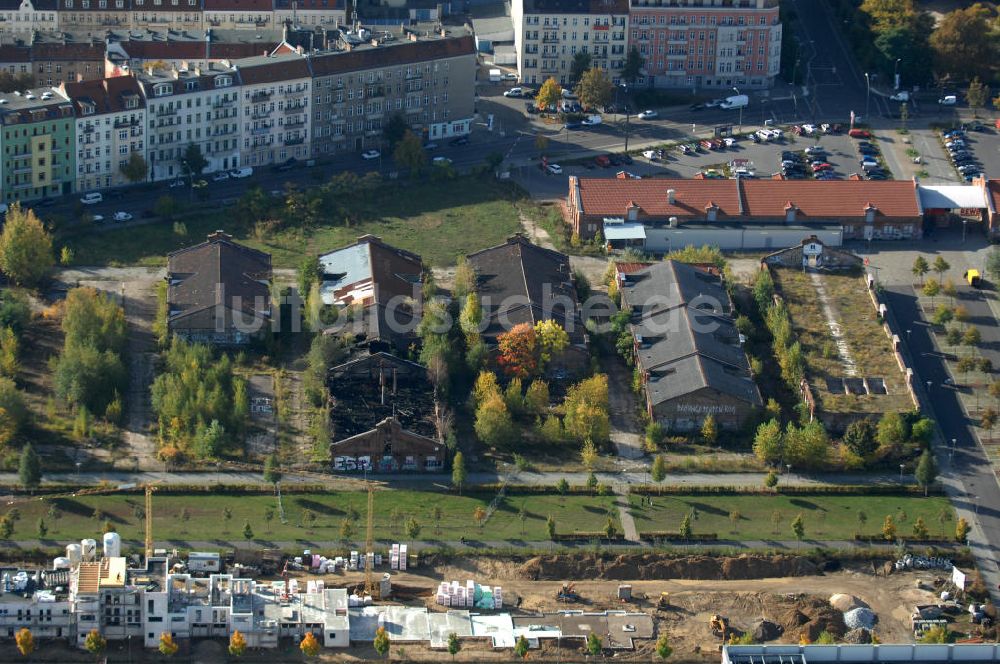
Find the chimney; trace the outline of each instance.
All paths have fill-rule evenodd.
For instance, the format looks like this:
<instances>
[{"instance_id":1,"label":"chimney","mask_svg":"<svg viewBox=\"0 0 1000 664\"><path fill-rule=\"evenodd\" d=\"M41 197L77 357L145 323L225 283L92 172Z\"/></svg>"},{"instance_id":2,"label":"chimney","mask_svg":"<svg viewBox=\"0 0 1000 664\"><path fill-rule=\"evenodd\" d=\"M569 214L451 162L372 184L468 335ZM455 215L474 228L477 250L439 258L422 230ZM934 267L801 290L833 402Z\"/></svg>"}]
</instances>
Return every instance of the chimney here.
<instances>
[{"instance_id":1,"label":"chimney","mask_svg":"<svg viewBox=\"0 0 1000 664\"><path fill-rule=\"evenodd\" d=\"M82 73L77 73L76 76L76 82L83 82L84 78Z\"/></svg>"},{"instance_id":2,"label":"chimney","mask_svg":"<svg viewBox=\"0 0 1000 664\"><path fill-rule=\"evenodd\" d=\"M668 189L667 193L668 203L672 205L675 204L676 194L676 189Z\"/></svg>"},{"instance_id":3,"label":"chimney","mask_svg":"<svg viewBox=\"0 0 1000 664\"><path fill-rule=\"evenodd\" d=\"M670 228L677 228L678 226L678 221L679 223L678 217L674 216L671 216L668 223Z\"/></svg>"}]
</instances>

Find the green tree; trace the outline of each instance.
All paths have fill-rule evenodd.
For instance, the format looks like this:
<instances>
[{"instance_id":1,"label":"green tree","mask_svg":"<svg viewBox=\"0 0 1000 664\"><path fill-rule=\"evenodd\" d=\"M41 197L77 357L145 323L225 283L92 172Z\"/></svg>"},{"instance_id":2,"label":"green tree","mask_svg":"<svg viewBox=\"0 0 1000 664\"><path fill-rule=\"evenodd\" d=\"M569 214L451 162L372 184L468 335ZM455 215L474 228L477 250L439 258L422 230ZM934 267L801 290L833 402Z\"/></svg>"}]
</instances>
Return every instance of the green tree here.
<instances>
[{"instance_id":1,"label":"green tree","mask_svg":"<svg viewBox=\"0 0 1000 664\"><path fill-rule=\"evenodd\" d=\"M185 174L193 178L200 176L208 165L208 161L203 154L199 145L195 143L189 143L185 149L181 161L181 165L184 170Z\"/></svg>"},{"instance_id":2,"label":"green tree","mask_svg":"<svg viewBox=\"0 0 1000 664\"><path fill-rule=\"evenodd\" d=\"M571 86L575 86L581 81L584 76L591 68L592 59L590 54L582 51L577 53L573 56L571 61L569 81Z\"/></svg>"},{"instance_id":3,"label":"green tree","mask_svg":"<svg viewBox=\"0 0 1000 664\"><path fill-rule=\"evenodd\" d=\"M758 459L767 464L775 464L780 462L784 455L784 438L779 421L773 419L759 425L754 438L753 447L754 452Z\"/></svg>"},{"instance_id":4,"label":"green tree","mask_svg":"<svg viewBox=\"0 0 1000 664\"><path fill-rule=\"evenodd\" d=\"M773 470L769 470L765 477L764 484L766 488L773 489L777 486L779 480L778 474Z\"/></svg>"},{"instance_id":5,"label":"green tree","mask_svg":"<svg viewBox=\"0 0 1000 664\"><path fill-rule=\"evenodd\" d=\"M453 296L456 298L463 298L476 291L478 283L478 276L474 268L465 256L459 256L456 263L455 274L453 280Z\"/></svg>"},{"instance_id":6,"label":"green tree","mask_svg":"<svg viewBox=\"0 0 1000 664\"><path fill-rule=\"evenodd\" d=\"M11 204L5 215L2 233L0 233L0 268L12 282L29 287L35 286L49 273L55 262L52 239L32 209L23 209L18 202Z\"/></svg>"},{"instance_id":7,"label":"green tree","mask_svg":"<svg viewBox=\"0 0 1000 664\"><path fill-rule=\"evenodd\" d=\"M977 3L949 12L939 21L929 41L935 56L937 75L950 74L957 79L970 79L976 76L991 77L990 69L997 60L997 46L996 33L991 27L992 12L983 5Z\"/></svg>"},{"instance_id":8,"label":"green tree","mask_svg":"<svg viewBox=\"0 0 1000 664\"><path fill-rule=\"evenodd\" d=\"M36 526L36 531L39 539L45 539L48 532L48 528L46 523L43 517L39 517Z\"/></svg>"},{"instance_id":9,"label":"green tree","mask_svg":"<svg viewBox=\"0 0 1000 664\"><path fill-rule=\"evenodd\" d=\"M524 399L527 412L532 415L539 416L544 414L548 409L550 397L548 384L543 380L536 378L529 385Z\"/></svg>"},{"instance_id":10,"label":"green tree","mask_svg":"<svg viewBox=\"0 0 1000 664\"><path fill-rule=\"evenodd\" d=\"M658 657L662 660L666 660L672 655L673 651L669 643L668 635L666 633L662 633L657 640L655 646L655 651Z\"/></svg>"},{"instance_id":11,"label":"green tree","mask_svg":"<svg viewBox=\"0 0 1000 664\"><path fill-rule=\"evenodd\" d=\"M986 407L982 412L980 416L980 427L987 431L990 440L992 443L992 430L997 426L998 420L998 414L996 410L991 407Z\"/></svg>"},{"instance_id":12,"label":"green tree","mask_svg":"<svg viewBox=\"0 0 1000 664\"><path fill-rule=\"evenodd\" d=\"M804 538L805 531L803 515L799 512L791 523L791 527L793 534L799 542Z\"/></svg>"},{"instance_id":13,"label":"green tree","mask_svg":"<svg viewBox=\"0 0 1000 664\"><path fill-rule=\"evenodd\" d=\"M395 112L387 119L383 128L383 135L386 142L391 150L395 149L396 145L401 141L410 129L403 112Z\"/></svg>"},{"instance_id":14,"label":"green tree","mask_svg":"<svg viewBox=\"0 0 1000 664\"><path fill-rule=\"evenodd\" d=\"M863 459L870 459L879 446L876 439L877 427L871 419L866 418L862 420L857 420L848 425L842 440L843 444L854 454Z\"/></svg>"},{"instance_id":15,"label":"green tree","mask_svg":"<svg viewBox=\"0 0 1000 664\"><path fill-rule=\"evenodd\" d=\"M718 427L715 418L711 413L704 418L700 433L703 442L708 445L713 445L716 443L718 435Z\"/></svg>"},{"instance_id":16,"label":"green tree","mask_svg":"<svg viewBox=\"0 0 1000 664\"><path fill-rule=\"evenodd\" d=\"M951 269L949 262L944 257L939 255L935 259L932 264L931 267L936 274L938 274L939 279L943 278L944 273Z\"/></svg>"},{"instance_id":17,"label":"green tree","mask_svg":"<svg viewBox=\"0 0 1000 664\"><path fill-rule=\"evenodd\" d=\"M923 540L929 539L929 531L923 518L924 517L918 517L912 527L914 537Z\"/></svg>"},{"instance_id":18,"label":"green tree","mask_svg":"<svg viewBox=\"0 0 1000 664\"><path fill-rule=\"evenodd\" d=\"M682 539L687 540L691 539L692 535L691 515L688 512L682 519L679 529L679 534Z\"/></svg>"},{"instance_id":19,"label":"green tree","mask_svg":"<svg viewBox=\"0 0 1000 664\"><path fill-rule=\"evenodd\" d=\"M560 495L566 495L569 489L569 484L567 480L563 477L558 480L555 486Z\"/></svg>"},{"instance_id":20,"label":"green tree","mask_svg":"<svg viewBox=\"0 0 1000 664\"><path fill-rule=\"evenodd\" d=\"M354 523L351 519L345 518L341 520L340 531L340 539L345 542L350 541L353 537L355 532Z\"/></svg>"},{"instance_id":21,"label":"green tree","mask_svg":"<svg viewBox=\"0 0 1000 664\"><path fill-rule=\"evenodd\" d=\"M396 146L393 153L393 158L398 165L409 170L411 177L418 177L425 171L428 161L426 151L419 137L411 131L407 130L403 137Z\"/></svg>"},{"instance_id":22,"label":"green tree","mask_svg":"<svg viewBox=\"0 0 1000 664\"><path fill-rule=\"evenodd\" d=\"M452 462L452 471L451 480L452 486L458 489L460 496L467 477L467 472L465 466L463 453L459 451L455 453Z\"/></svg>"},{"instance_id":23,"label":"green tree","mask_svg":"<svg viewBox=\"0 0 1000 664\"><path fill-rule=\"evenodd\" d=\"M919 640L920 644L946 644L952 641L950 630L944 625L934 625L923 633Z\"/></svg>"},{"instance_id":24,"label":"green tree","mask_svg":"<svg viewBox=\"0 0 1000 664\"><path fill-rule=\"evenodd\" d=\"M451 632L448 637L448 651L454 661L454 657L459 653L461 649L461 645L460 640L458 636L455 632Z\"/></svg>"},{"instance_id":25,"label":"green tree","mask_svg":"<svg viewBox=\"0 0 1000 664\"><path fill-rule=\"evenodd\" d=\"M518 434L507 405L501 395L490 395L482 404L477 407L474 427L477 437L486 444L492 447L507 447L517 440Z\"/></svg>"},{"instance_id":26,"label":"green tree","mask_svg":"<svg viewBox=\"0 0 1000 664\"><path fill-rule=\"evenodd\" d=\"M7 515L0 517L0 540L9 540L13 533L14 529L14 521Z\"/></svg>"},{"instance_id":27,"label":"green tree","mask_svg":"<svg viewBox=\"0 0 1000 664\"><path fill-rule=\"evenodd\" d=\"M132 151L126 163L120 167L122 174L132 183L138 183L146 180L148 172L148 165L142 154Z\"/></svg>"},{"instance_id":28,"label":"green tree","mask_svg":"<svg viewBox=\"0 0 1000 664\"><path fill-rule=\"evenodd\" d=\"M586 646L587 651L590 655L595 657L602 653L603 649L602 640L598 634L593 631L588 634Z\"/></svg>"},{"instance_id":29,"label":"green tree","mask_svg":"<svg viewBox=\"0 0 1000 664\"><path fill-rule=\"evenodd\" d=\"M946 329L945 334L945 341L948 346L958 346L962 341L962 330L959 328L954 326Z\"/></svg>"},{"instance_id":30,"label":"green tree","mask_svg":"<svg viewBox=\"0 0 1000 664\"><path fill-rule=\"evenodd\" d=\"M42 476L40 458L34 450L32 445L28 443L23 448L20 456L18 473L19 483L28 490L32 491L40 485Z\"/></svg>"},{"instance_id":31,"label":"green tree","mask_svg":"<svg viewBox=\"0 0 1000 664\"><path fill-rule=\"evenodd\" d=\"M407 536L410 540L416 540L418 539L422 529L421 525L417 519L412 516L407 519L405 528Z\"/></svg>"},{"instance_id":32,"label":"green tree","mask_svg":"<svg viewBox=\"0 0 1000 664\"><path fill-rule=\"evenodd\" d=\"M940 293L941 289L940 282L932 278L926 280L923 285L922 291L924 295L930 298L934 298Z\"/></svg>"},{"instance_id":33,"label":"green tree","mask_svg":"<svg viewBox=\"0 0 1000 664\"><path fill-rule=\"evenodd\" d=\"M556 530L557 526L556 521L552 515L548 515L546 522L546 526L548 537L549 535L550 540L554 540L556 535Z\"/></svg>"},{"instance_id":34,"label":"green tree","mask_svg":"<svg viewBox=\"0 0 1000 664\"><path fill-rule=\"evenodd\" d=\"M918 255L914 261L911 271L915 277L916 277L920 280L920 284L923 285L925 275L930 271L930 267L926 259L922 255Z\"/></svg>"},{"instance_id":35,"label":"green tree","mask_svg":"<svg viewBox=\"0 0 1000 664\"><path fill-rule=\"evenodd\" d=\"M576 86L575 91L580 100L581 105L585 108L600 108L610 103L614 93L614 87L606 70L594 67L583 73Z\"/></svg>"},{"instance_id":36,"label":"green tree","mask_svg":"<svg viewBox=\"0 0 1000 664\"><path fill-rule=\"evenodd\" d=\"M263 472L263 478L266 483L271 484L276 484L281 480L282 476L278 460L276 454L272 453L266 457Z\"/></svg>"},{"instance_id":37,"label":"green tree","mask_svg":"<svg viewBox=\"0 0 1000 664\"><path fill-rule=\"evenodd\" d=\"M515 644L514 652L519 659L523 659L527 656L530 646L529 642L523 634L520 635Z\"/></svg>"},{"instance_id":38,"label":"green tree","mask_svg":"<svg viewBox=\"0 0 1000 664\"><path fill-rule=\"evenodd\" d=\"M909 432L905 421L898 412L889 412L884 414L877 426L876 438L878 443L879 453L884 457L890 457L898 454L909 437Z\"/></svg>"},{"instance_id":39,"label":"green tree","mask_svg":"<svg viewBox=\"0 0 1000 664\"><path fill-rule=\"evenodd\" d=\"M968 326L963 332L961 341L962 345L968 346L971 349L978 345L981 341L981 334L978 328L974 326Z\"/></svg>"},{"instance_id":40,"label":"green tree","mask_svg":"<svg viewBox=\"0 0 1000 664\"><path fill-rule=\"evenodd\" d=\"M891 542L896 539L897 530L894 518L890 515L886 515L883 524L881 533L884 540Z\"/></svg>"},{"instance_id":41,"label":"green tree","mask_svg":"<svg viewBox=\"0 0 1000 664\"><path fill-rule=\"evenodd\" d=\"M664 457L658 454L654 458L651 468L651 477L653 481L658 483L663 481L666 476L666 461Z\"/></svg>"},{"instance_id":42,"label":"green tree","mask_svg":"<svg viewBox=\"0 0 1000 664\"><path fill-rule=\"evenodd\" d=\"M541 86L535 99L536 106L543 110L547 109L551 106L556 106L562 98L562 87L556 78L550 76Z\"/></svg>"},{"instance_id":43,"label":"green tree","mask_svg":"<svg viewBox=\"0 0 1000 664\"><path fill-rule=\"evenodd\" d=\"M856 514L856 519L858 524L859 532L863 529L867 521L868 517L865 511L859 509Z\"/></svg>"},{"instance_id":44,"label":"green tree","mask_svg":"<svg viewBox=\"0 0 1000 664\"><path fill-rule=\"evenodd\" d=\"M640 77L642 68L645 62L638 49L638 47L633 45L628 52L623 67L621 76L630 86L634 84L636 80Z\"/></svg>"},{"instance_id":45,"label":"green tree","mask_svg":"<svg viewBox=\"0 0 1000 664\"><path fill-rule=\"evenodd\" d=\"M254 539L254 533L249 521L245 521L243 531L243 535L246 540L250 541Z\"/></svg>"}]
</instances>

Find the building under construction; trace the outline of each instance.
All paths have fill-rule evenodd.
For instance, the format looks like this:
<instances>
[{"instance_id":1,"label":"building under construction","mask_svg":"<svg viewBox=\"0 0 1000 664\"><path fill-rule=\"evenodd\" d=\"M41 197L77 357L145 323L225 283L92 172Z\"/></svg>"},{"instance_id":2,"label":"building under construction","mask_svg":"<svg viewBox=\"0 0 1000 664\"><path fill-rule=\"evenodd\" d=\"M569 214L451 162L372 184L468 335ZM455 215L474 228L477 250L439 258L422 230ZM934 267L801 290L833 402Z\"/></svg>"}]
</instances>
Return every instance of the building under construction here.
<instances>
[{"instance_id":1,"label":"building under construction","mask_svg":"<svg viewBox=\"0 0 1000 664\"><path fill-rule=\"evenodd\" d=\"M408 471L437 471L443 467L446 453L442 432L443 411L435 396L435 389L424 366L381 352L366 355L331 368L328 373L328 384L331 397L331 453L335 470L385 472Z\"/></svg>"}]
</instances>

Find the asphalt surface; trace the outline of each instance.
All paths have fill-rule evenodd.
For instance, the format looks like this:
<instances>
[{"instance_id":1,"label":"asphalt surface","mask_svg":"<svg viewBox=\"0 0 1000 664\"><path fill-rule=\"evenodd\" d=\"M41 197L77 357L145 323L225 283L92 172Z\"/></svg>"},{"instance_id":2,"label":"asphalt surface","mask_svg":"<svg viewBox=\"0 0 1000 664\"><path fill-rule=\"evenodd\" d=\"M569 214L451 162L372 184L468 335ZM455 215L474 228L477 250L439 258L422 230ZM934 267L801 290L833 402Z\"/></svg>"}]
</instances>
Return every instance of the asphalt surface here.
<instances>
[{"instance_id":1,"label":"asphalt surface","mask_svg":"<svg viewBox=\"0 0 1000 664\"><path fill-rule=\"evenodd\" d=\"M1000 571L996 562L997 545L1000 541L1000 490L991 466L971 427L971 421L960 403L956 389L943 383L949 376L943 358L934 345L931 328L922 318L912 286L888 286L884 293L892 317L911 331L904 338L916 374L923 412L931 414L937 422L945 443L936 447L935 452L941 473L940 479L960 515L966 518L972 527L969 538L969 545L995 601L999 598ZM1000 331L986 301L980 297L963 298L974 323L981 328L983 339L983 356L994 358L1000 343Z\"/></svg>"}]
</instances>

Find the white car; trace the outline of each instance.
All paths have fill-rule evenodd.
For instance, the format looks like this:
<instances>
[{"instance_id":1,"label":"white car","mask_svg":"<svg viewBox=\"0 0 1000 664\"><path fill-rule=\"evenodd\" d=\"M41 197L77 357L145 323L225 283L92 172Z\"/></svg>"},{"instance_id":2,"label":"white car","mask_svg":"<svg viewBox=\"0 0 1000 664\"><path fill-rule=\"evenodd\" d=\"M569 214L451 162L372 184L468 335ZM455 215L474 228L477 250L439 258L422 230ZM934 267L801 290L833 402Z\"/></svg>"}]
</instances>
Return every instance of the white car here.
<instances>
[{"instance_id":1,"label":"white car","mask_svg":"<svg viewBox=\"0 0 1000 664\"><path fill-rule=\"evenodd\" d=\"M90 217L92 222L95 223L102 223L105 219L103 215L97 214L95 214Z\"/></svg>"},{"instance_id":2,"label":"white car","mask_svg":"<svg viewBox=\"0 0 1000 664\"><path fill-rule=\"evenodd\" d=\"M521 97L523 93L522 88L518 87L514 87L510 89L503 92L503 96L508 97Z\"/></svg>"},{"instance_id":3,"label":"white car","mask_svg":"<svg viewBox=\"0 0 1000 664\"><path fill-rule=\"evenodd\" d=\"M428 143L424 145L424 150L429 151L437 149L439 147L437 143L431 142Z\"/></svg>"},{"instance_id":4,"label":"white car","mask_svg":"<svg viewBox=\"0 0 1000 664\"><path fill-rule=\"evenodd\" d=\"M85 194L81 197L80 202L86 205L98 204L103 202L103 195L98 192L90 192Z\"/></svg>"},{"instance_id":5,"label":"white car","mask_svg":"<svg viewBox=\"0 0 1000 664\"><path fill-rule=\"evenodd\" d=\"M173 180L169 183L169 188L174 188L186 186L186 181L180 178Z\"/></svg>"},{"instance_id":6,"label":"white car","mask_svg":"<svg viewBox=\"0 0 1000 664\"><path fill-rule=\"evenodd\" d=\"M437 166L446 166L452 164L452 160L449 158L441 156L433 157L432 163Z\"/></svg>"},{"instance_id":7,"label":"white car","mask_svg":"<svg viewBox=\"0 0 1000 664\"><path fill-rule=\"evenodd\" d=\"M658 112L651 110L647 110L640 112L636 117L641 120L647 120L654 119L658 117Z\"/></svg>"},{"instance_id":8,"label":"white car","mask_svg":"<svg viewBox=\"0 0 1000 664\"><path fill-rule=\"evenodd\" d=\"M362 153L362 158L366 160L378 159L382 154L377 150L371 149Z\"/></svg>"},{"instance_id":9,"label":"white car","mask_svg":"<svg viewBox=\"0 0 1000 664\"><path fill-rule=\"evenodd\" d=\"M820 154L824 154L828 151L820 145L815 145L809 147L804 150L807 155Z\"/></svg>"},{"instance_id":10,"label":"white car","mask_svg":"<svg viewBox=\"0 0 1000 664\"><path fill-rule=\"evenodd\" d=\"M117 211L113 216L114 221L119 222L125 222L129 221L133 219L133 215L129 213L122 211Z\"/></svg>"},{"instance_id":11,"label":"white car","mask_svg":"<svg viewBox=\"0 0 1000 664\"><path fill-rule=\"evenodd\" d=\"M957 96L953 95L947 95L939 99L938 103L942 105L948 105L948 106L957 104Z\"/></svg>"},{"instance_id":12,"label":"white car","mask_svg":"<svg viewBox=\"0 0 1000 664\"><path fill-rule=\"evenodd\" d=\"M560 165L556 164L547 164L546 170L551 174L562 174L562 169Z\"/></svg>"},{"instance_id":13,"label":"white car","mask_svg":"<svg viewBox=\"0 0 1000 664\"><path fill-rule=\"evenodd\" d=\"M815 125L811 124L803 124L801 127L803 133L807 135L811 135L815 133L817 129Z\"/></svg>"},{"instance_id":14,"label":"white car","mask_svg":"<svg viewBox=\"0 0 1000 664\"><path fill-rule=\"evenodd\" d=\"M219 171L213 175L212 180L217 182L220 181L224 181L230 179L229 173L225 171Z\"/></svg>"},{"instance_id":15,"label":"white car","mask_svg":"<svg viewBox=\"0 0 1000 664\"><path fill-rule=\"evenodd\" d=\"M513 81L517 81L518 77L519 76L515 73L509 72L502 75L502 79L504 80Z\"/></svg>"},{"instance_id":16,"label":"white car","mask_svg":"<svg viewBox=\"0 0 1000 664\"><path fill-rule=\"evenodd\" d=\"M729 148L735 146L737 142L737 139L732 137L727 137L723 139L725 147Z\"/></svg>"},{"instance_id":17,"label":"white car","mask_svg":"<svg viewBox=\"0 0 1000 664\"><path fill-rule=\"evenodd\" d=\"M647 150L642 152L642 155L647 159L653 161L659 159L660 153L655 150Z\"/></svg>"},{"instance_id":18,"label":"white car","mask_svg":"<svg viewBox=\"0 0 1000 664\"><path fill-rule=\"evenodd\" d=\"M253 167L244 167L237 169L233 169L229 171L229 176L233 178L240 179L244 178L249 177L253 174Z\"/></svg>"}]
</instances>

